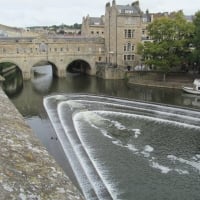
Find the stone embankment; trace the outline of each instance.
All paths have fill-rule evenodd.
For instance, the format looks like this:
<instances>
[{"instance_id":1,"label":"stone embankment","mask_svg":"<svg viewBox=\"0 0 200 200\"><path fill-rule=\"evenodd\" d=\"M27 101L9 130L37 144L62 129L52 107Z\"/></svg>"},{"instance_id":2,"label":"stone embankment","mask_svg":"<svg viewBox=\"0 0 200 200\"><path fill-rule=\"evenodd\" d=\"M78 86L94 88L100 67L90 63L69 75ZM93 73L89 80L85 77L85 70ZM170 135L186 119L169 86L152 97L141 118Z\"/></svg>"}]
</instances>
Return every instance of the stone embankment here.
<instances>
[{"instance_id":1,"label":"stone embankment","mask_svg":"<svg viewBox=\"0 0 200 200\"><path fill-rule=\"evenodd\" d=\"M3 200L41 200L82 200L84 199L78 190L73 185L69 179L48 153L46 149L41 145L39 141L25 122L23 118L4 93L0 86L0 199Z\"/></svg>"},{"instance_id":2,"label":"stone embankment","mask_svg":"<svg viewBox=\"0 0 200 200\"><path fill-rule=\"evenodd\" d=\"M133 72L128 74L128 83L131 85L140 85L154 87L172 88L177 89L182 89L182 87L187 86L192 87L194 79L196 78L200 78L199 75L191 75L179 73L174 73L168 74L165 81L163 81L163 75L162 73L146 72Z\"/></svg>"}]
</instances>

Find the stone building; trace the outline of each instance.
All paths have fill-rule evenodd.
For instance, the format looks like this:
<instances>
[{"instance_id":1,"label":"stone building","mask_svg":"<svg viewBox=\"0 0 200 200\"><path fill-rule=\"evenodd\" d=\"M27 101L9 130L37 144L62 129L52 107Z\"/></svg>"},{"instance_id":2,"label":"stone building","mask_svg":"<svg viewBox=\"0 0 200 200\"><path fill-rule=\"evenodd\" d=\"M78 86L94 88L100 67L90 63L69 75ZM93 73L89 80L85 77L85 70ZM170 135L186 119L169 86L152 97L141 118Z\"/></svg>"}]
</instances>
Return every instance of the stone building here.
<instances>
[{"instance_id":1,"label":"stone building","mask_svg":"<svg viewBox=\"0 0 200 200\"><path fill-rule=\"evenodd\" d=\"M105 45L107 61L117 66L134 66L138 64L140 58L137 54L137 45L141 40L142 13L139 7L139 1L135 2L130 5L117 5L115 1L116 0L112 0L112 5L109 3L106 4L105 21Z\"/></svg>"},{"instance_id":2,"label":"stone building","mask_svg":"<svg viewBox=\"0 0 200 200\"><path fill-rule=\"evenodd\" d=\"M98 17L90 17L88 14L85 18L84 16L83 19L81 29L81 34L86 37L102 37L104 38L105 19L104 16Z\"/></svg>"},{"instance_id":3,"label":"stone building","mask_svg":"<svg viewBox=\"0 0 200 200\"><path fill-rule=\"evenodd\" d=\"M130 5L117 5L115 1L116 0L112 0L112 4L108 3L106 4L105 13L105 17L96 18L87 16L83 18L82 29L82 35L92 37L105 37L105 62L113 65L114 66L135 66L139 64L141 58L137 54L137 44L141 41L142 27L142 18L143 14L140 9L138 0Z\"/></svg>"}]
</instances>

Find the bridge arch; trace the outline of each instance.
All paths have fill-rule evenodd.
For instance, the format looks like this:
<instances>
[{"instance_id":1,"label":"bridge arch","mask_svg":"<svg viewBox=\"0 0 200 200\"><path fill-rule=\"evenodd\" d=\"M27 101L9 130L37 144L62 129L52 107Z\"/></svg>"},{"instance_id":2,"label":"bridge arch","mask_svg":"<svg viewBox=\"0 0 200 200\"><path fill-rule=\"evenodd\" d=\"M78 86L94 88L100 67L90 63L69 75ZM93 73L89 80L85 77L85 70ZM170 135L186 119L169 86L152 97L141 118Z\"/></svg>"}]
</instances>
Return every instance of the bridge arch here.
<instances>
[{"instance_id":1,"label":"bridge arch","mask_svg":"<svg viewBox=\"0 0 200 200\"><path fill-rule=\"evenodd\" d=\"M16 60L12 61L14 60L10 59L12 60L8 59L1 59L0 62L0 64L7 63L9 63L13 65L14 66L16 66L22 73L22 68L21 64L16 62Z\"/></svg>"},{"instance_id":2,"label":"bridge arch","mask_svg":"<svg viewBox=\"0 0 200 200\"><path fill-rule=\"evenodd\" d=\"M56 77L58 77L58 68L55 63L48 60L40 60L36 62L32 65L31 70L31 75L33 75L34 69L34 67L43 66L45 67L46 65L50 65L52 70L52 75Z\"/></svg>"},{"instance_id":3,"label":"bridge arch","mask_svg":"<svg viewBox=\"0 0 200 200\"><path fill-rule=\"evenodd\" d=\"M91 72L90 72L92 68L91 67L91 66L88 61L87 61L84 59L76 59L72 61L66 66L66 72L73 73L91 74Z\"/></svg>"},{"instance_id":4,"label":"bridge arch","mask_svg":"<svg viewBox=\"0 0 200 200\"><path fill-rule=\"evenodd\" d=\"M11 60L1 60L0 63L0 75L4 77L5 79L6 77L6 76L11 74L12 72L17 70L21 77L23 78L23 75L21 66L15 62L14 62Z\"/></svg>"},{"instance_id":5,"label":"bridge arch","mask_svg":"<svg viewBox=\"0 0 200 200\"><path fill-rule=\"evenodd\" d=\"M1 59L0 64L0 74L3 78L4 76L4 82L3 80L2 87L3 89L7 95L12 96L17 95L15 94L20 93L23 87L23 76L22 71L19 66L19 65L14 62L10 61L2 61Z\"/></svg>"}]
</instances>

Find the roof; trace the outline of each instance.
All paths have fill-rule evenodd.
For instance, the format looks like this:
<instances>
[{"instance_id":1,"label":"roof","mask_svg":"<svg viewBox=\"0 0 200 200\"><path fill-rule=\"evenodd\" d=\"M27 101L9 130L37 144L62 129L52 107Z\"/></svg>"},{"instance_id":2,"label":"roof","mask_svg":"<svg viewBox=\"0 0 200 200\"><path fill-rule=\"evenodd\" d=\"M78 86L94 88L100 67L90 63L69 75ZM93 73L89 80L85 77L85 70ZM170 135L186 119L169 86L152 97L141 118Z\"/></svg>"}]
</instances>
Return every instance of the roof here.
<instances>
[{"instance_id":1,"label":"roof","mask_svg":"<svg viewBox=\"0 0 200 200\"><path fill-rule=\"evenodd\" d=\"M89 24L92 25L104 25L102 18L98 17L90 17L89 20Z\"/></svg>"},{"instance_id":2,"label":"roof","mask_svg":"<svg viewBox=\"0 0 200 200\"><path fill-rule=\"evenodd\" d=\"M134 6L128 5L117 5L117 7L120 13L125 14L139 14L139 8Z\"/></svg>"}]
</instances>

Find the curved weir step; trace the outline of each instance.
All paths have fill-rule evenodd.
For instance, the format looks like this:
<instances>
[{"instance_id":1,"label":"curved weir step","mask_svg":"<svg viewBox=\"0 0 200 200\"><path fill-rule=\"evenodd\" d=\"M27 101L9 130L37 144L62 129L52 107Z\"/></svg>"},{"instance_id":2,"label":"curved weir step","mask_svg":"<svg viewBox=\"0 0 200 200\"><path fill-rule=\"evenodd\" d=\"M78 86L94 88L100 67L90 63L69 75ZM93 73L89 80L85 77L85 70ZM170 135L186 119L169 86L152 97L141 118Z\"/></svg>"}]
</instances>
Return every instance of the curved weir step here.
<instances>
[{"instance_id":1,"label":"curved weir step","mask_svg":"<svg viewBox=\"0 0 200 200\"><path fill-rule=\"evenodd\" d=\"M91 136L95 138L99 133L111 140L112 145L121 146L123 150L129 149L131 152L139 157L143 157L147 159L151 168L161 170L162 173L174 172L179 173L188 173L187 170L173 168L159 164L159 158L158 158L149 155L154 152L154 148L147 144L141 149L136 142L132 144L122 138L120 142L120 138L123 134L123 130L127 129L121 122L116 120L120 117L130 120L122 121L127 125L133 121L140 122L142 124L135 124L142 129L130 129L129 132L135 140L138 138L145 123L149 124L148 132L152 127L157 128L159 125L162 133L162 127L169 127L170 130L177 129L181 130L185 129L197 132L200 132L200 113L198 110L186 109L179 107L173 107L166 105L156 104L144 102L134 101L103 96L99 96L84 94L55 94L44 98L44 105L53 126L56 132L65 154L69 161L86 199L103 199L101 200L117 199L121 195L112 184L113 179L110 183L105 174L101 171L101 167L92 152L85 139L84 140L85 135ZM164 159L171 160L175 160L186 164L198 170L198 166L191 162L170 154ZM104 126L113 127L119 132L107 133ZM93 128L88 135L87 125ZM93 145L94 151L97 146ZM98 148L104 148L99 145ZM96 134L93 134L95 130ZM129 134L128 132L124 134ZM110 159L108 154L108 159Z\"/></svg>"}]
</instances>

